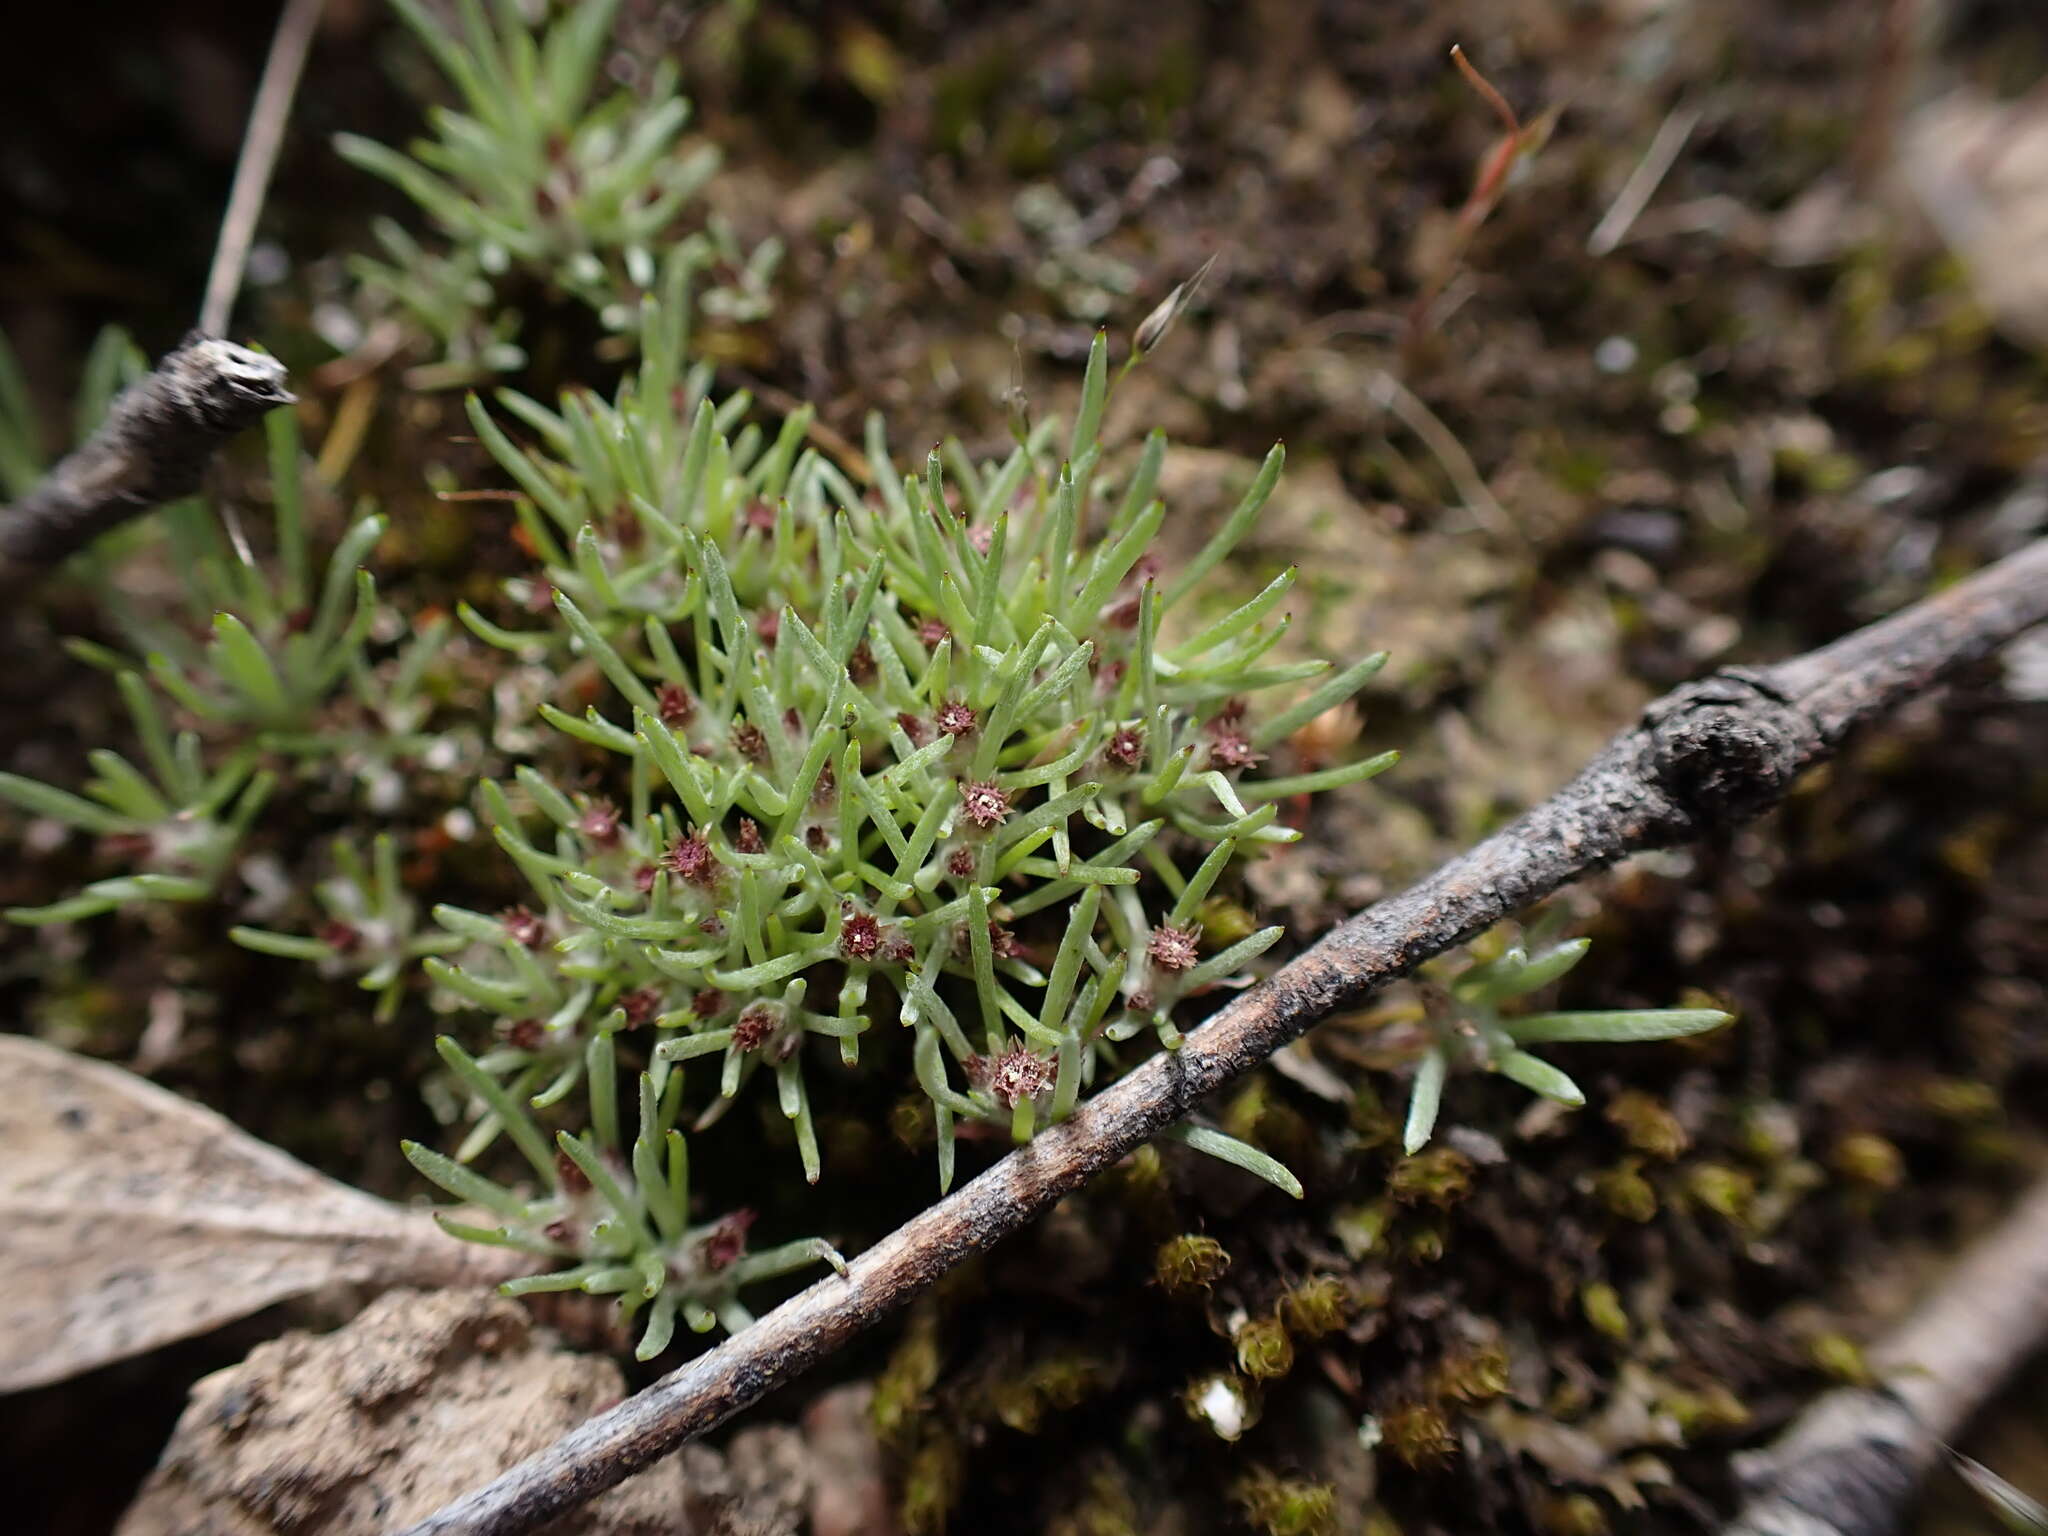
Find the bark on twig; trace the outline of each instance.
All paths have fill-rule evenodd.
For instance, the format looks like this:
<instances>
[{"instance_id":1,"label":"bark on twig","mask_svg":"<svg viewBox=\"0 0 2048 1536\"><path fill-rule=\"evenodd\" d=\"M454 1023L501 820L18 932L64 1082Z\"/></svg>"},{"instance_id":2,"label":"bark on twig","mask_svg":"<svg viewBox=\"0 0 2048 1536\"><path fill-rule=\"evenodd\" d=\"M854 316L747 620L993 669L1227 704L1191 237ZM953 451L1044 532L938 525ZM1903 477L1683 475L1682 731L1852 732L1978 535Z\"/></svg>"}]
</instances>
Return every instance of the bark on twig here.
<instances>
[{"instance_id":1,"label":"bark on twig","mask_svg":"<svg viewBox=\"0 0 2048 1536\"><path fill-rule=\"evenodd\" d=\"M36 488L0 515L0 597L21 592L93 539L149 509L196 491L211 456L230 438L276 406L293 402L284 367L274 359L220 339L194 335L164 357L151 374L121 393L92 437L58 464Z\"/></svg>"},{"instance_id":2,"label":"bark on twig","mask_svg":"<svg viewBox=\"0 0 2048 1536\"><path fill-rule=\"evenodd\" d=\"M1815 1401L1770 1447L1737 1459L1736 1472L1747 1494L1742 1510L1722 1536L1887 1536L1901 1527L1918 1484L1974 1413L2048 1336L2048 1178L2041 1179L2001 1224L1972 1247L1912 1316L1865 1354L1879 1379L1873 1387L1838 1389Z\"/></svg>"},{"instance_id":3,"label":"bark on twig","mask_svg":"<svg viewBox=\"0 0 2048 1536\"><path fill-rule=\"evenodd\" d=\"M404 1533L408 1536L513 1536L580 1504L791 1380L909 1301L969 1254L992 1246L1325 1017L1584 874L1630 854L1696 839L1757 813L1779 798L1802 770L1830 755L1849 731L2048 616L2048 539L1911 609L1801 658L1768 668L1730 668L1668 694L1556 795L1412 888L1352 918L1189 1034L1179 1051L1154 1056L1055 1126L855 1259L846 1278L821 1281L736 1336Z\"/></svg>"}]
</instances>

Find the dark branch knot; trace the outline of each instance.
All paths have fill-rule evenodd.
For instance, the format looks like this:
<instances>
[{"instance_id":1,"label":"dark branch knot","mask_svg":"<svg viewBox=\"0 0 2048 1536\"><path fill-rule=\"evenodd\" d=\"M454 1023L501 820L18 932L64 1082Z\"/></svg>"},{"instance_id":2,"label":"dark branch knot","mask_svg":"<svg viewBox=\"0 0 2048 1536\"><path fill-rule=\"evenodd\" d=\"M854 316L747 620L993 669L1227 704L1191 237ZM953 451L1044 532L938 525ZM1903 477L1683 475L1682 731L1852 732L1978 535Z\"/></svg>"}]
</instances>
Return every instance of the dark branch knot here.
<instances>
[{"instance_id":1,"label":"dark branch knot","mask_svg":"<svg viewBox=\"0 0 2048 1536\"><path fill-rule=\"evenodd\" d=\"M1779 799L1799 773L1819 755L1822 747L1816 727L1759 672L1731 667L1683 688L1650 707L1643 720L1651 743L1646 769L1696 831L1749 819Z\"/></svg>"}]
</instances>

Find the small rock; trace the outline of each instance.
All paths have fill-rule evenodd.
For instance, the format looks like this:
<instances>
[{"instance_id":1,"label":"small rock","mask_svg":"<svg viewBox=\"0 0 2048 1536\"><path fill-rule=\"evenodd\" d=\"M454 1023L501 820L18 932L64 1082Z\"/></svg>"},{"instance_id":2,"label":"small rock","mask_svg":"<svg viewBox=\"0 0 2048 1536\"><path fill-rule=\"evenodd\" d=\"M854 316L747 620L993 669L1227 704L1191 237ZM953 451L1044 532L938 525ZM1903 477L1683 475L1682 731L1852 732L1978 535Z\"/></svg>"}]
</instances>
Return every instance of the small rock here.
<instances>
[{"instance_id":1,"label":"small rock","mask_svg":"<svg viewBox=\"0 0 2048 1536\"><path fill-rule=\"evenodd\" d=\"M381 1536L409 1525L536 1452L623 1395L621 1374L607 1358L568 1353L517 1304L484 1290L390 1291L336 1333L293 1333L256 1347L245 1361L199 1381L157 1467L119 1525L117 1536ZM674 1536L684 1504L684 1468L674 1458L656 1464L549 1529L556 1536Z\"/></svg>"}]
</instances>

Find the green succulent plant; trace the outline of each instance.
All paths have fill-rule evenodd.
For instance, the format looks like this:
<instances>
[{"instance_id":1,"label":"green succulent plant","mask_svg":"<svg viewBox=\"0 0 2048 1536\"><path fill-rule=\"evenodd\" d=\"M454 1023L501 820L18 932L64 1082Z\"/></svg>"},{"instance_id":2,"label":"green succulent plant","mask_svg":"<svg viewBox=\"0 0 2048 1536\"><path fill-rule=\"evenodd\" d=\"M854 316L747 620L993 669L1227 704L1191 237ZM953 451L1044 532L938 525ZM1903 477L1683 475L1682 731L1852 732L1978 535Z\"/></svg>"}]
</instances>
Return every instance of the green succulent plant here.
<instances>
[{"instance_id":1,"label":"green succulent plant","mask_svg":"<svg viewBox=\"0 0 2048 1536\"><path fill-rule=\"evenodd\" d=\"M380 611L375 582L363 564L385 527L384 519L363 507L317 574L309 540L299 430L292 412L280 409L265 418L273 512L269 554L259 558L240 528L202 497L188 498L116 537L130 552L150 539L183 580L169 606L125 600L113 583L124 551L102 546L77 561L128 650L79 639L65 642L70 653L114 675L142 747L144 770L107 748L89 754L94 773L84 797L16 775L0 775L0 800L100 838L102 848L136 867L53 904L8 911L11 921L44 923L88 918L140 900L196 901L216 893L260 807L280 781L342 762L365 774L387 767L396 755L426 751L427 675L452 627L445 617L427 621L378 660L369 634ZM89 430L135 359L125 338L109 332L82 393L81 424ZM0 398L0 467L27 454L35 439ZM0 397L8 396L11 359L0 351Z\"/></svg>"},{"instance_id":2,"label":"green succulent plant","mask_svg":"<svg viewBox=\"0 0 2048 1536\"><path fill-rule=\"evenodd\" d=\"M379 995L376 1016L381 1023L395 1014L412 963L460 946L461 936L444 930L420 930L416 903L406 891L399 869L396 843L388 833L376 836L368 862L347 839L337 839L332 846L334 873L317 887L315 895L327 918L312 936L286 935L243 925L231 929L230 938L254 951L313 963L328 975L352 975L362 989Z\"/></svg>"},{"instance_id":3,"label":"green succulent plant","mask_svg":"<svg viewBox=\"0 0 2048 1536\"><path fill-rule=\"evenodd\" d=\"M346 138L340 152L413 196L448 243L435 254L393 224L379 234L394 261L359 271L439 339L444 364L417 384L473 379L520 364L504 279L518 272L590 305L638 354L612 398L573 388L551 405L507 389L467 402L475 435L517 489L514 514L538 565L489 613L461 604L459 623L507 656L503 678L554 692L497 744L527 760L477 792L486 823L531 894L496 913L439 903L425 928L386 834L363 855L339 842L312 934L236 928L240 944L354 978L390 1016L416 963L442 1013L486 1020L475 1053L444 1036L454 1155L407 1143L414 1168L471 1209L442 1219L454 1236L526 1252L541 1270L508 1288L616 1295L650 1359L686 1327L745 1327L742 1286L840 1256L818 1238L748 1252L745 1212L693 1221L683 1118L702 1129L757 1091L788 1121L806 1180L824 1171L814 1104L881 1034L929 1106L940 1189L954 1182L962 1122L1025 1141L1180 1033L1282 938L1235 899L1243 861L1298 838L1303 799L1383 772L1395 753L1333 763L1302 729L1353 699L1386 659L1291 660L1286 569L1248 595L1221 579L1274 493L1285 455L1275 446L1231 512L1205 538L1169 536L1164 436L1107 444L1108 342L1096 336L1072 422L1019 422L1009 451L980 459L951 439L900 471L879 418L844 463L812 446L808 406L765 430L744 393L714 401L709 367L689 364L692 287L709 265L736 274L701 307L741 317L764 300L774 251L741 260L726 230L674 239L673 223L713 163L675 150L687 111L665 69L642 95L593 96L617 0L569 8L537 40L511 1L459 0L452 30L416 0L393 0L463 98L411 156ZM193 606L184 623L115 611L134 652L74 647L117 674L153 776L102 752L86 797L0 775L0 797L135 850L144 868L15 919L58 922L148 898L195 900L215 890L274 781L366 755L398 774L431 749L429 673L452 626L432 622L376 661L379 607L365 561L384 524L363 508L316 582L307 544L295 418L269 416L276 559L265 565L197 499L162 519ZM1427 1142L1451 1067L1468 1059L1568 1103L1579 1090L1528 1046L1554 1041L1670 1038L1723 1021L1708 1011L1513 1014L1512 1001L1561 976L1585 948L1538 937L1453 980L1416 1074L1406 1142ZM41 463L18 375L0 354L0 479L14 486ZM1192 1121L1166 1135L1300 1195L1294 1175L1257 1147ZM1125 372L1154 350L1199 287L1198 273L1140 325ZM526 1188L492 1181L471 1165L502 1141L531 1167ZM1256 1413L1203 1395L1203 1412L1220 1427ZM118 378L124 353L107 347L93 378ZM622 1078L638 1106L630 1134L620 1111Z\"/></svg>"},{"instance_id":4,"label":"green succulent plant","mask_svg":"<svg viewBox=\"0 0 2048 1536\"><path fill-rule=\"evenodd\" d=\"M411 375L417 386L457 384L524 365L519 315L509 304L515 277L582 302L613 330L632 331L638 296L656 283L657 251L675 247L677 219L718 166L710 145L684 150L678 141L690 114L671 61L661 61L641 90L599 94L618 0L593 0L565 7L538 37L513 0L460 0L453 28L418 0L392 2L456 91L461 106L432 109L433 135L402 152L350 133L337 136L336 149L349 162L391 183L417 204L446 244L430 249L394 220L379 220L374 231L387 259L358 258L356 277L430 334L442 354L439 363ZM707 305L740 320L764 314L779 248L772 243L742 257L729 231L712 221L682 243L689 258L725 274Z\"/></svg>"},{"instance_id":5,"label":"green succulent plant","mask_svg":"<svg viewBox=\"0 0 2048 1536\"><path fill-rule=\"evenodd\" d=\"M1404 1150L1411 1156L1428 1144L1438 1119L1444 1087L1453 1071L1464 1065L1501 1074L1542 1097L1576 1108L1585 1102L1583 1092L1567 1074L1528 1047L1564 1043L1628 1043L1669 1040L1707 1032L1729 1023L1732 1015L1713 1009L1646 1009L1517 1013L1509 1005L1559 980L1584 958L1592 942L1585 938L1558 940L1553 919L1510 941L1490 958L1470 963L1430 1000L1426 1021L1429 1039L1416 1063L1403 1137Z\"/></svg>"},{"instance_id":6,"label":"green succulent plant","mask_svg":"<svg viewBox=\"0 0 2048 1536\"><path fill-rule=\"evenodd\" d=\"M8 921L38 926L94 917L136 901L199 901L212 894L230 864L238 844L275 785L275 775L257 770L253 753L239 752L215 768L205 765L199 735L187 729L173 736L141 675L126 670L118 676L122 696L142 742L149 775L112 749L95 749L89 757L95 771L83 797L15 774L0 774L0 800L91 835L136 867L129 873L91 882L77 894L43 906L7 908Z\"/></svg>"}]
</instances>

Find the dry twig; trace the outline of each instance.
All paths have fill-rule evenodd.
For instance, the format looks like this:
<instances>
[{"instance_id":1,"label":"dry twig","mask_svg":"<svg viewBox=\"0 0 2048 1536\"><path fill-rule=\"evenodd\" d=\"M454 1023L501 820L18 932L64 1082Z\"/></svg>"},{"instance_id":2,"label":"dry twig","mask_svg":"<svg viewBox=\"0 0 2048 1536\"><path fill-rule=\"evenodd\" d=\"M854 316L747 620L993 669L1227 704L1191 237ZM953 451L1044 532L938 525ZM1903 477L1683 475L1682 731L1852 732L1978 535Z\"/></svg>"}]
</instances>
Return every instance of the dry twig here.
<instances>
[{"instance_id":1,"label":"dry twig","mask_svg":"<svg viewBox=\"0 0 2048 1536\"><path fill-rule=\"evenodd\" d=\"M320 18L323 0L288 0L277 27L252 109L208 279L199 324L202 333L223 334L243 279L249 252L299 80Z\"/></svg>"},{"instance_id":2,"label":"dry twig","mask_svg":"<svg viewBox=\"0 0 2048 1536\"><path fill-rule=\"evenodd\" d=\"M57 465L36 488L0 516L0 597L20 592L98 536L152 508L196 491L211 456L230 438L277 405L292 403L285 369L275 359L228 342L195 335L166 355L151 374L121 393L94 435Z\"/></svg>"},{"instance_id":3,"label":"dry twig","mask_svg":"<svg viewBox=\"0 0 2048 1536\"><path fill-rule=\"evenodd\" d=\"M1871 1387L1838 1389L1814 1402L1775 1443L1738 1459L1736 1469L1748 1497L1723 1536L1888 1536L1904 1522L1915 1488L1976 1410L2040 1344L2048 1329L2048 1177L2042 1178L2001 1224L1972 1247L1910 1318L1866 1353L1879 1381Z\"/></svg>"},{"instance_id":4,"label":"dry twig","mask_svg":"<svg viewBox=\"0 0 2048 1536\"><path fill-rule=\"evenodd\" d=\"M848 1277L823 1280L736 1336L406 1532L405 1536L514 1536L586 1501L796 1377L913 1298L961 1260L1009 1235L1325 1017L1584 874L1633 853L1701 838L1762 811L1805 769L1831 755L1854 725L1880 715L2048 616L2048 540L2040 541L1951 589L1827 647L1769 668L1728 668L1658 700L1558 794L1407 891L1353 917L1189 1035L1178 1052L1158 1054L960 1190L916 1217L853 1262Z\"/></svg>"}]
</instances>

